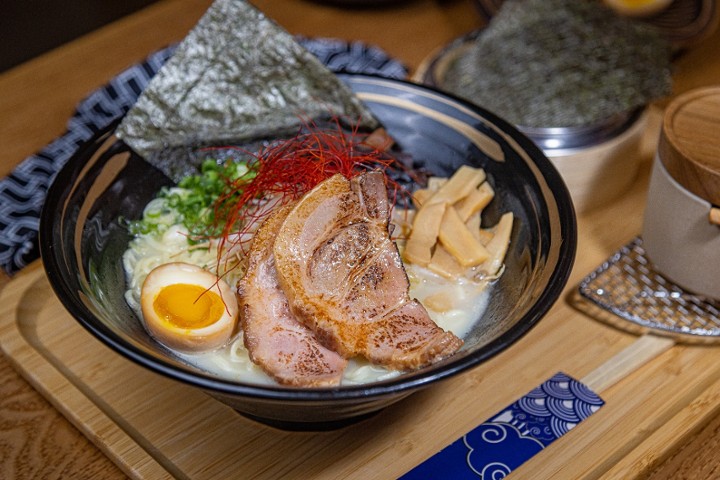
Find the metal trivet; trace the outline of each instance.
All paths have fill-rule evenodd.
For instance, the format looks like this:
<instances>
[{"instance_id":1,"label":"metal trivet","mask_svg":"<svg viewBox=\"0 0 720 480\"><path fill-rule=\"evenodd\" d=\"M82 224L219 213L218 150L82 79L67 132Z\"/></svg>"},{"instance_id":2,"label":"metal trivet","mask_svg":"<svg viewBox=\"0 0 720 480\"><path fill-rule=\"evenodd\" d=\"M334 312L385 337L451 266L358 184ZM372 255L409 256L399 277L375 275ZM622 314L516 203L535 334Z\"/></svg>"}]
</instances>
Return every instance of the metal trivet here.
<instances>
[{"instance_id":1,"label":"metal trivet","mask_svg":"<svg viewBox=\"0 0 720 480\"><path fill-rule=\"evenodd\" d=\"M641 237L637 237L613 255L582 281L579 286L579 295L601 309L633 324L635 328L620 324L608 316L601 318L627 330L651 330L662 335L672 336L681 341L689 342L708 341L717 341L720 334L720 302L689 293L665 278L655 270L645 255Z\"/></svg>"}]
</instances>

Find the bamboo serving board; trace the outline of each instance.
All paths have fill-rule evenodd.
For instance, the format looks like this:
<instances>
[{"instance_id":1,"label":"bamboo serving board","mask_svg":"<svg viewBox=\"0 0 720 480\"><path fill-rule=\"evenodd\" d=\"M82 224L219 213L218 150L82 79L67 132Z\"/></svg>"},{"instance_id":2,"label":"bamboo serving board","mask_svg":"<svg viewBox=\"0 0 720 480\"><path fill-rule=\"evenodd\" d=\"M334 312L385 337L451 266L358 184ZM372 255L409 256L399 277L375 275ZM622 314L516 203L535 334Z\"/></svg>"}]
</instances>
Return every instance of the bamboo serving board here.
<instances>
[{"instance_id":1,"label":"bamboo serving board","mask_svg":"<svg viewBox=\"0 0 720 480\"><path fill-rule=\"evenodd\" d=\"M597 412L514 471L510 478L554 479L605 478L623 479L643 476L720 412L720 346L659 345L651 338L648 349L634 348L645 340L606 325L573 307L579 281L640 231L649 168L647 164L631 190L606 207L578 216L578 256L564 294L535 328L513 346L475 369L416 393L361 423L336 431L319 433L284 432L252 422L200 391L158 375L128 361L92 337L65 310L52 291L39 261L26 269L0 290L0 347L19 372L131 478L254 479L302 478L325 479L387 479L399 477L560 371L589 383L607 403ZM646 363L636 369L634 360L625 356L627 352L651 352Z\"/></svg>"}]
</instances>

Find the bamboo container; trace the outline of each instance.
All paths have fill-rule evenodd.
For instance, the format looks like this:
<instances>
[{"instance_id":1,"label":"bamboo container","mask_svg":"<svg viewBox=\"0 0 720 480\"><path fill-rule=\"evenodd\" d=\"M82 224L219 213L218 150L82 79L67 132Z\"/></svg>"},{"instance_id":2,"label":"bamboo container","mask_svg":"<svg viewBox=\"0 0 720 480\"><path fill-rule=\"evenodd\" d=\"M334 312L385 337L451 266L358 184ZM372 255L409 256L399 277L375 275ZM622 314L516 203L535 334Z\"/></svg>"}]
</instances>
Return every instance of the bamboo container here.
<instances>
[{"instance_id":1,"label":"bamboo container","mask_svg":"<svg viewBox=\"0 0 720 480\"><path fill-rule=\"evenodd\" d=\"M645 108L639 108L634 111L616 115L595 125L561 128L539 128L517 127L539 146L559 171L570 192L576 211L582 213L606 204L619 196L628 189L635 180L639 169L639 156L643 133L647 124L647 113Z\"/></svg>"}]
</instances>

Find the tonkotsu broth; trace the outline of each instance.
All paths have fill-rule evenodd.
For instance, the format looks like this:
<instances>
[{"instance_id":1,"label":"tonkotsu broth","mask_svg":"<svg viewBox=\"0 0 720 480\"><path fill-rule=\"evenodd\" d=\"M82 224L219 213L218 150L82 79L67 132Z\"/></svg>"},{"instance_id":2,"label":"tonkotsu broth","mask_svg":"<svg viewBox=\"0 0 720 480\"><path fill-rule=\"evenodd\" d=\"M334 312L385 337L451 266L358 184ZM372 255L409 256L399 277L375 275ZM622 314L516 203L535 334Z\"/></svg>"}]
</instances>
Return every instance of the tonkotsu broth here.
<instances>
[{"instance_id":1,"label":"tonkotsu broth","mask_svg":"<svg viewBox=\"0 0 720 480\"><path fill-rule=\"evenodd\" d=\"M148 234L140 235L133 239L123 257L123 264L127 279L126 301L141 319L140 292L144 279L152 269L161 264L172 262L185 262L195 264L214 272L217 262L217 250L213 248L207 249L190 248L187 239L187 230L182 226L176 225L159 235ZM424 304L429 297L439 293L450 299L453 307L441 313L428 308L431 318L442 328L451 332L463 339L481 316L487 305L488 297L485 282L478 284L467 280L449 281L418 265L405 265L410 281L410 296ZM227 380L259 384L276 384L273 380L249 359L241 334L226 346L217 350L198 354L189 354L176 352L179 357L195 367ZM349 363L343 377L342 385L362 384L391 378L402 373L370 364L363 359L353 359ZM233 288L239 279L239 273L232 271L225 279Z\"/></svg>"}]
</instances>

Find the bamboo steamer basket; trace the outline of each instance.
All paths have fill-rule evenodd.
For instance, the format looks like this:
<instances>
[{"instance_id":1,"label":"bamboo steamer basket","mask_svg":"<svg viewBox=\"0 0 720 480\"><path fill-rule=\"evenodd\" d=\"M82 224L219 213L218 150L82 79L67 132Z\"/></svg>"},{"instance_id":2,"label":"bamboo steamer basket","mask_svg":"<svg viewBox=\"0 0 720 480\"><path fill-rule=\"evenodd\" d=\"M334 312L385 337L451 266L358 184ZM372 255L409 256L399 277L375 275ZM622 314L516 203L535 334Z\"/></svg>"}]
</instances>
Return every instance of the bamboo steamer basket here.
<instances>
[{"instance_id":1,"label":"bamboo steamer basket","mask_svg":"<svg viewBox=\"0 0 720 480\"><path fill-rule=\"evenodd\" d=\"M639 159L643 135L647 122L647 112L644 107L636 110L615 115L597 124L577 127L555 128L532 128L519 126L518 128L539 146L561 174L570 192L576 211L582 213L604 205L616 198L626 191L636 179L640 164Z\"/></svg>"}]
</instances>

